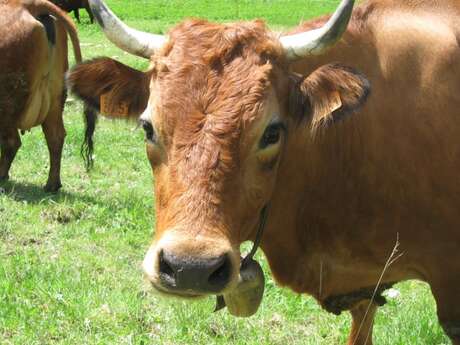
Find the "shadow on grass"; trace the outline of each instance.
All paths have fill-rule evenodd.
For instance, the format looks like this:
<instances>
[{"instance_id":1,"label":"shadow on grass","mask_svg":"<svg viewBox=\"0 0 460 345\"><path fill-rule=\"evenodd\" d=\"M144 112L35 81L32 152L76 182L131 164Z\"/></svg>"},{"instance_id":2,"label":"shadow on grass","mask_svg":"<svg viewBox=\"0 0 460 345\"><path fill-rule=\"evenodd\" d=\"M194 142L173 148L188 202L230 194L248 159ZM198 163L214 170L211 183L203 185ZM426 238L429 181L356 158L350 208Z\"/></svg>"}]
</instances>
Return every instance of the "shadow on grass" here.
<instances>
[{"instance_id":1,"label":"shadow on grass","mask_svg":"<svg viewBox=\"0 0 460 345\"><path fill-rule=\"evenodd\" d=\"M0 188L4 189L4 193L13 200L20 202L24 202L32 204L38 204L49 201L57 202L58 203L65 200L70 202L81 201L91 204L100 204L100 201L87 195L69 192L62 188L58 193L53 193L45 192L43 186L36 185L28 183L18 182L9 180L7 181L0 182Z\"/></svg>"}]
</instances>

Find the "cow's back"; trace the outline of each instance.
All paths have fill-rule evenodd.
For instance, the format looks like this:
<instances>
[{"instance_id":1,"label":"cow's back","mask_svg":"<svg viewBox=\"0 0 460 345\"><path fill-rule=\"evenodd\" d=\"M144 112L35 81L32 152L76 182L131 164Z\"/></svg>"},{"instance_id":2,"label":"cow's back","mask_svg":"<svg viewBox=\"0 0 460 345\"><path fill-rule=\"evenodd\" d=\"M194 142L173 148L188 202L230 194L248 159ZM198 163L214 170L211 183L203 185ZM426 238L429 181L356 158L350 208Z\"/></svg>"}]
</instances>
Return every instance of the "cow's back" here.
<instances>
[{"instance_id":1,"label":"cow's back","mask_svg":"<svg viewBox=\"0 0 460 345\"><path fill-rule=\"evenodd\" d=\"M2 15L0 19L0 68L1 72L0 79L0 125L14 127L22 129L28 129L43 122L52 104L61 93L64 86L64 73L68 66L67 57L67 39L64 27L48 15L35 18L17 2L11 1L0 5L0 11Z\"/></svg>"}]
</instances>

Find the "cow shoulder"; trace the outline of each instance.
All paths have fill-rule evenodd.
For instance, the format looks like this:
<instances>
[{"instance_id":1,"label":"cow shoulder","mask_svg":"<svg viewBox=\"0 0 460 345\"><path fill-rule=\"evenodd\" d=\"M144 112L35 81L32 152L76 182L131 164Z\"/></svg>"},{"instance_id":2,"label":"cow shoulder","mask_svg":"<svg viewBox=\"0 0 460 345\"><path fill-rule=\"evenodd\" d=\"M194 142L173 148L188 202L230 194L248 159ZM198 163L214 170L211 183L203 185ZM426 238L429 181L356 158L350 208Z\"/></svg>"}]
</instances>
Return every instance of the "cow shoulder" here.
<instances>
[{"instance_id":1,"label":"cow shoulder","mask_svg":"<svg viewBox=\"0 0 460 345\"><path fill-rule=\"evenodd\" d=\"M293 88L290 93L290 112L299 119L307 118L311 123L311 128L314 130L322 126L328 125L342 119L347 115L359 109L365 102L370 92L370 84L367 78L359 72L351 68L337 64L329 64L319 68L307 76L293 75Z\"/></svg>"},{"instance_id":2,"label":"cow shoulder","mask_svg":"<svg viewBox=\"0 0 460 345\"><path fill-rule=\"evenodd\" d=\"M84 62L72 68L67 74L67 86L76 95L97 110L103 115L115 118L137 119L147 105L149 94L149 86L150 74L136 70L110 58L99 58Z\"/></svg>"}]
</instances>

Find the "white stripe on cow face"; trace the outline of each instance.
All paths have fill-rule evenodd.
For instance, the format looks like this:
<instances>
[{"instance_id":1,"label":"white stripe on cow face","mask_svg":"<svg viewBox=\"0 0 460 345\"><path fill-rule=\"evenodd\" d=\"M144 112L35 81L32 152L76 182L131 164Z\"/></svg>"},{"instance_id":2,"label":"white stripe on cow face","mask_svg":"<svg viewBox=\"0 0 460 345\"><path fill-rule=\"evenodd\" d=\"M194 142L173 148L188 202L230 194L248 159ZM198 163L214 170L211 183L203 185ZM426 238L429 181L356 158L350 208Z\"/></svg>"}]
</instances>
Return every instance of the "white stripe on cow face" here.
<instances>
[{"instance_id":1,"label":"white stripe on cow face","mask_svg":"<svg viewBox=\"0 0 460 345\"><path fill-rule=\"evenodd\" d=\"M142 114L140 115L139 120L141 121L145 121L151 123L152 121L152 117L151 119L152 113L152 109L151 105L150 100L149 101L146 108Z\"/></svg>"}]
</instances>

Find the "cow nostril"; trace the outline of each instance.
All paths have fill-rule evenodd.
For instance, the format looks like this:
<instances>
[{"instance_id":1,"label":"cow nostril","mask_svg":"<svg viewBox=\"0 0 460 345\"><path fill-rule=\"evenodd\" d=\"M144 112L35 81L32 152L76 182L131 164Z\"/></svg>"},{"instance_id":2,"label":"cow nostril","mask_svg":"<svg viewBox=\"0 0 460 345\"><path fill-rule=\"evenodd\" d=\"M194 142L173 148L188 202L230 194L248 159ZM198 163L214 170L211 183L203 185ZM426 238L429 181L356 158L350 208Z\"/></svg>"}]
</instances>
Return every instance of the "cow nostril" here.
<instances>
[{"instance_id":1,"label":"cow nostril","mask_svg":"<svg viewBox=\"0 0 460 345\"><path fill-rule=\"evenodd\" d=\"M181 290L189 292L204 293L214 293L223 290L230 281L232 270L232 263L229 255L225 254L221 256L212 258L206 258L183 256L178 256L166 251L160 250L158 254L158 277L163 288L171 290Z\"/></svg>"},{"instance_id":2,"label":"cow nostril","mask_svg":"<svg viewBox=\"0 0 460 345\"><path fill-rule=\"evenodd\" d=\"M160 251L159 256L159 270L161 278L171 284L175 281L175 272L172 267L168 262L164 255L163 251Z\"/></svg>"},{"instance_id":3,"label":"cow nostril","mask_svg":"<svg viewBox=\"0 0 460 345\"><path fill-rule=\"evenodd\" d=\"M215 288L219 288L223 289L228 282L229 282L231 274L231 263L230 258L226 254L224 258L221 262L217 268L211 274L208 279L208 283L213 287Z\"/></svg>"}]
</instances>

